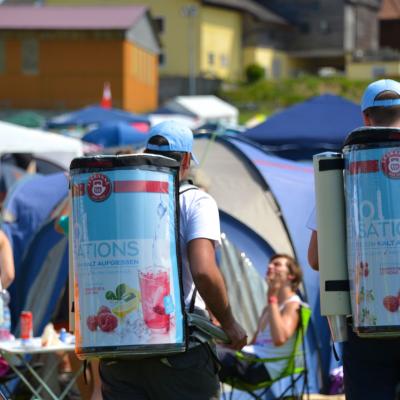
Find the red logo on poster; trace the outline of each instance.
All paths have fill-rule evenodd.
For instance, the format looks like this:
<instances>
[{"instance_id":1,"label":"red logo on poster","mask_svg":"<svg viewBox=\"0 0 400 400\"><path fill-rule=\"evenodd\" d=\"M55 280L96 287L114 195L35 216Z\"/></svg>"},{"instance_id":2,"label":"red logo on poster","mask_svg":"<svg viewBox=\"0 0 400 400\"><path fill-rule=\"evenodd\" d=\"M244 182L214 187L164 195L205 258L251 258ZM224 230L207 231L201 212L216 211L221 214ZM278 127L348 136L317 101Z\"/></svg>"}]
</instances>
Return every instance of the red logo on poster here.
<instances>
[{"instance_id":1,"label":"red logo on poster","mask_svg":"<svg viewBox=\"0 0 400 400\"><path fill-rule=\"evenodd\" d=\"M93 174L89 179L87 185L87 192L90 199L96 202L100 202L106 200L110 196L112 187L111 183L108 177L102 174Z\"/></svg>"},{"instance_id":2,"label":"red logo on poster","mask_svg":"<svg viewBox=\"0 0 400 400\"><path fill-rule=\"evenodd\" d=\"M390 178L400 179L400 150L393 150L384 154L381 161L382 169L385 174Z\"/></svg>"}]
</instances>

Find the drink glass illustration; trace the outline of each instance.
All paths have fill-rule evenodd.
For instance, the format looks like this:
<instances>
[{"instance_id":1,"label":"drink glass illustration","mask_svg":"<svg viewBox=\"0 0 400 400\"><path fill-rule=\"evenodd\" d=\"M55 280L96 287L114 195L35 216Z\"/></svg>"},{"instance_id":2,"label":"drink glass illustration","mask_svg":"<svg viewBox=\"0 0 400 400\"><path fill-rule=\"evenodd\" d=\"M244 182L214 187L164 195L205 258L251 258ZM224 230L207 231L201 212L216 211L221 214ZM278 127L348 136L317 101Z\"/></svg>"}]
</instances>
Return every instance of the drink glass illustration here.
<instances>
[{"instance_id":1,"label":"drink glass illustration","mask_svg":"<svg viewBox=\"0 0 400 400\"><path fill-rule=\"evenodd\" d=\"M150 267L139 272L139 278L143 316L145 323L149 329L165 333L169 332L170 324L170 315L166 313L164 302L164 298L170 295L170 285L169 272L167 269L160 267Z\"/></svg>"}]
</instances>

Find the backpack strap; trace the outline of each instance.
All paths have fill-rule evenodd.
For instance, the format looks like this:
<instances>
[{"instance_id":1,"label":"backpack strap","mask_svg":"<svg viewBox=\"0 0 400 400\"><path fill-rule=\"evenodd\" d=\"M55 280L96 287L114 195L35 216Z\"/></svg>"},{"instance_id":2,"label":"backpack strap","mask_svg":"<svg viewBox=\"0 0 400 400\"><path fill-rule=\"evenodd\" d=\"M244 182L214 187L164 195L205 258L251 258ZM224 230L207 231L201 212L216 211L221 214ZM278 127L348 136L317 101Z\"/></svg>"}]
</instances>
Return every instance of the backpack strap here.
<instances>
[{"instance_id":1,"label":"backpack strap","mask_svg":"<svg viewBox=\"0 0 400 400\"><path fill-rule=\"evenodd\" d=\"M179 195L181 195L191 190L198 190L200 189L191 182L193 181L188 180L187 181L183 181L180 186ZM194 311L195 301L197 293L197 290L198 289L194 288L189 307L189 312L191 313Z\"/></svg>"}]
</instances>

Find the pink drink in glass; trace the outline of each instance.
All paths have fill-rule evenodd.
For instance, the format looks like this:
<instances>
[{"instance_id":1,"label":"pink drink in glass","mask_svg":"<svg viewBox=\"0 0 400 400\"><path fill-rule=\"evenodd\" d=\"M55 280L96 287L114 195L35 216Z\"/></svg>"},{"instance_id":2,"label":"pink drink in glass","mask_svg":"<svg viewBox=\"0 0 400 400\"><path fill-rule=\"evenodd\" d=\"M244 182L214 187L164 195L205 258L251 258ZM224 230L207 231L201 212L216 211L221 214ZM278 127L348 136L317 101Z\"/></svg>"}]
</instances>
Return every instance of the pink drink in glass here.
<instances>
[{"instance_id":1,"label":"pink drink in glass","mask_svg":"<svg viewBox=\"0 0 400 400\"><path fill-rule=\"evenodd\" d=\"M170 327L170 316L165 311L164 298L170 294L170 286L169 273L166 269L158 267L154 268L151 267L139 272L139 278L143 316L146 326L153 330L159 330L164 332L168 332Z\"/></svg>"}]
</instances>

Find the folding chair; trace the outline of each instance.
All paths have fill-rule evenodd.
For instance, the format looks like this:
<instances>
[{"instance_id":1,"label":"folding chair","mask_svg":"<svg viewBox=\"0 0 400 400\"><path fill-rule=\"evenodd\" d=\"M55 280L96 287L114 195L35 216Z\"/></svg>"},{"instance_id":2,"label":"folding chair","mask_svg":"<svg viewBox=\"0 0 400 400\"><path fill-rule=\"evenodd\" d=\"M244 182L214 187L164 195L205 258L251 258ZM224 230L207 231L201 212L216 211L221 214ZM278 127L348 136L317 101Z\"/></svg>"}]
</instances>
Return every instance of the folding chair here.
<instances>
[{"instance_id":1,"label":"folding chair","mask_svg":"<svg viewBox=\"0 0 400 400\"><path fill-rule=\"evenodd\" d=\"M224 383L228 384L232 389L229 398L231 400L233 396L234 389L246 392L255 399L261 399L270 389L273 384L284 378L290 378L290 383L283 391L278 399L283 399L291 389L291 399L302 399L305 389L308 391L306 362L305 353L305 344L304 339L311 315L311 311L307 304L303 303L300 308L300 318L299 327L297 331L293 351L288 357L262 358L251 357L240 352L235 353L237 358L249 362L256 362L271 363L284 360L288 360L286 366L282 372L277 378L259 383L255 384L250 384L235 377L225 379ZM301 393L297 394L296 384L302 376L304 379L303 387ZM226 398L224 393L224 399Z\"/></svg>"}]
</instances>

